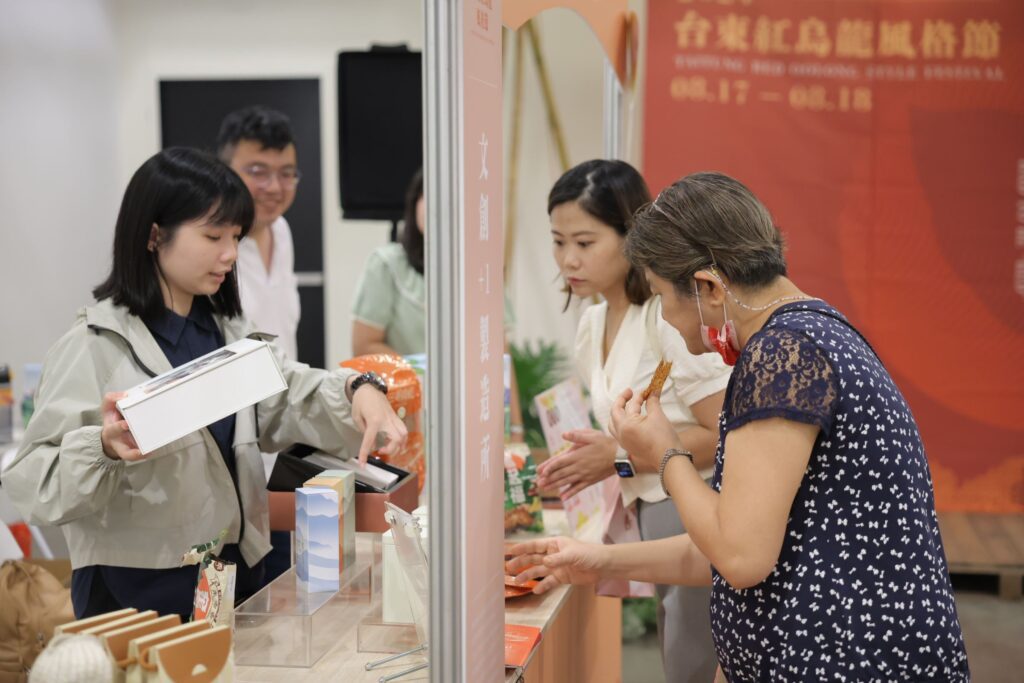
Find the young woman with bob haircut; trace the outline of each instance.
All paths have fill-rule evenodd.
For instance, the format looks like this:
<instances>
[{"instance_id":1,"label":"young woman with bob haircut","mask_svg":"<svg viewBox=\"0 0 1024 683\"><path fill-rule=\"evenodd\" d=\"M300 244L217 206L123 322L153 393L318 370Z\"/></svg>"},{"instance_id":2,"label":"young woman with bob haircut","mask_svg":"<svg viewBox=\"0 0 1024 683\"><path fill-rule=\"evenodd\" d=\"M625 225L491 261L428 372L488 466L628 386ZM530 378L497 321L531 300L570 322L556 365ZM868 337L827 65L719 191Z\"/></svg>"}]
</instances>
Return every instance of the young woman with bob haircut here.
<instances>
[{"instance_id":1,"label":"young woman with bob haircut","mask_svg":"<svg viewBox=\"0 0 1024 683\"><path fill-rule=\"evenodd\" d=\"M228 532L220 556L237 564L237 602L262 587L264 555L270 550L265 476L260 451L278 451L300 441L335 454L360 444L359 458L365 460L379 432L387 436L383 452L393 453L404 444L406 431L381 392L364 378L353 394L354 371L324 371L289 361L274 347L288 390L143 456L115 404L126 390L229 343L258 333L241 315L235 267L239 241L254 221L252 197L239 177L223 163L195 149L171 148L154 155L137 170L127 187L116 224L110 276L93 291L98 303L82 308L70 330L50 349L45 361L34 414L15 459L3 473L3 486L30 524L61 526L69 547L73 569L72 597L77 618L128 607L190 616L197 573L194 566L180 567L184 552Z\"/></svg>"},{"instance_id":2,"label":"young woman with bob haircut","mask_svg":"<svg viewBox=\"0 0 1024 683\"><path fill-rule=\"evenodd\" d=\"M969 681L970 674L935 512L931 479L922 441L908 404L870 345L838 310L802 291L787 276L781 237L767 209L742 183L720 173L698 173L679 180L638 213L625 242L629 262L645 272L654 292L662 297L663 316L681 335L691 353L716 352L735 366L725 395L712 489L705 485L654 395L646 402L628 389L620 395L612 411L612 433L640 467L656 471L689 533L656 541L614 546L589 545L562 538L520 544L508 569L522 578L542 578L538 593L558 583L588 583L606 577L688 585L711 585L711 625L720 667L727 681Z\"/></svg>"}]
</instances>

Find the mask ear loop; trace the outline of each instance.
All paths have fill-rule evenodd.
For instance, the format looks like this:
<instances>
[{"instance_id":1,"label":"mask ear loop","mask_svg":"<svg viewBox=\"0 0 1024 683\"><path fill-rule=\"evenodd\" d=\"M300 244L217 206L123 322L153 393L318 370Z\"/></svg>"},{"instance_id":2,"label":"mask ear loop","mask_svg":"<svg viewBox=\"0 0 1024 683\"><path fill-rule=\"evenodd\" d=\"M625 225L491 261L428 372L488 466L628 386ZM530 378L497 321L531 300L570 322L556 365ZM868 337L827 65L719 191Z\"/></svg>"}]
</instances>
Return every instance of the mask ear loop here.
<instances>
[{"instance_id":1,"label":"mask ear loop","mask_svg":"<svg viewBox=\"0 0 1024 683\"><path fill-rule=\"evenodd\" d=\"M738 341L736 337L735 325L729 318L725 298L723 296L723 317L724 321L720 332L722 339L734 349L738 351ZM715 277L726 292L731 295L731 293L725 285L717 271L716 264L712 263L710 270L711 274Z\"/></svg>"},{"instance_id":2,"label":"mask ear loop","mask_svg":"<svg viewBox=\"0 0 1024 683\"><path fill-rule=\"evenodd\" d=\"M702 308L699 293L699 289L697 281L695 277L694 282L694 287L698 308L698 312L701 325L702 327L706 326L703 320L702 312Z\"/></svg>"}]
</instances>

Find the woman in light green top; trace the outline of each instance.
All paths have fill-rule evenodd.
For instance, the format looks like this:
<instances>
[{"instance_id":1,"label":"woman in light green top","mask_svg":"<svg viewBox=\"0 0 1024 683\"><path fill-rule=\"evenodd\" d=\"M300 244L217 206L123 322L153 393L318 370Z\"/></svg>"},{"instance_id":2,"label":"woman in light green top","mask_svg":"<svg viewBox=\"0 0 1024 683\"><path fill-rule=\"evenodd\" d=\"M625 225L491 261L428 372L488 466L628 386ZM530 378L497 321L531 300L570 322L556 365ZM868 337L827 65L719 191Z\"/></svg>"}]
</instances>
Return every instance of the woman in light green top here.
<instances>
[{"instance_id":1,"label":"woman in light green top","mask_svg":"<svg viewBox=\"0 0 1024 683\"><path fill-rule=\"evenodd\" d=\"M371 254L359 284L353 307L352 342L352 355L388 354L401 356L424 353L426 349L425 280L424 273L424 243L425 209L422 171L418 171L411 181L406 194L404 224L400 242L386 245L377 249ZM522 440L522 422L514 376L512 382L512 429L514 440ZM506 295L505 300L505 330L509 330L514 321L514 315Z\"/></svg>"},{"instance_id":2,"label":"woman in light green top","mask_svg":"<svg viewBox=\"0 0 1024 683\"><path fill-rule=\"evenodd\" d=\"M353 356L380 353L404 356L425 353L426 339L424 257L424 241L425 209L422 172L418 171L411 180L406 196L403 232L399 243L391 243L374 251L371 255L358 287L353 310L352 344Z\"/></svg>"}]
</instances>

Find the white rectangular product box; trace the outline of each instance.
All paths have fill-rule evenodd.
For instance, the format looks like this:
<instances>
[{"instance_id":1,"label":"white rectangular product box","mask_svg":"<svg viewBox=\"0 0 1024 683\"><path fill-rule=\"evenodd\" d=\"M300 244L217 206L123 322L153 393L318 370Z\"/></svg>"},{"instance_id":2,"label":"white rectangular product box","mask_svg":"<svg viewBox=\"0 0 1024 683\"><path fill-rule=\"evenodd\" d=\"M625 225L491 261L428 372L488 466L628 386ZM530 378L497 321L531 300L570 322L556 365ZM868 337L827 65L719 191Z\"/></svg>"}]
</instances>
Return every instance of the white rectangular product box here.
<instances>
[{"instance_id":1,"label":"white rectangular product box","mask_svg":"<svg viewBox=\"0 0 1024 683\"><path fill-rule=\"evenodd\" d=\"M287 389L287 384L268 343L252 339L242 339L173 369L131 389L117 404L141 450L145 454Z\"/></svg>"},{"instance_id":2,"label":"white rectangular product box","mask_svg":"<svg viewBox=\"0 0 1024 683\"><path fill-rule=\"evenodd\" d=\"M302 487L295 491L296 514L295 535L295 569L299 587L309 592L337 592L340 586L339 494L335 489L323 487Z\"/></svg>"}]
</instances>

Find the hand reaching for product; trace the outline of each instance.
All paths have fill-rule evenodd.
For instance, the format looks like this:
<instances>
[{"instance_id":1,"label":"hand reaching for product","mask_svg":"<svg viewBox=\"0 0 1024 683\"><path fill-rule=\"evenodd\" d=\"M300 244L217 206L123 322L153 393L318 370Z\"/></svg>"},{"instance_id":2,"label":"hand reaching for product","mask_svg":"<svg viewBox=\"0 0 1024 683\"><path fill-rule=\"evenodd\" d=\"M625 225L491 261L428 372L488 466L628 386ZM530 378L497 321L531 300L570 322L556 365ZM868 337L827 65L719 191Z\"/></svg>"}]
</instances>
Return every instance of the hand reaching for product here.
<instances>
[{"instance_id":1,"label":"hand reaching for product","mask_svg":"<svg viewBox=\"0 0 1024 683\"><path fill-rule=\"evenodd\" d=\"M366 384L358 388L352 397L352 414L355 424L364 433L358 457L360 465L365 465L370 454L376 450L385 455L394 456L404 448L408 435L406 426L393 410L386 396L371 385ZM385 445L379 449L375 449L378 433L385 437Z\"/></svg>"},{"instance_id":2,"label":"hand reaching for product","mask_svg":"<svg viewBox=\"0 0 1024 683\"><path fill-rule=\"evenodd\" d=\"M557 537L525 542L513 546L506 552L514 557L506 563L506 574L513 575L519 584L535 579L541 579L532 592L542 594L561 584L583 585L596 583L608 566L608 548L604 545L583 543L567 537Z\"/></svg>"},{"instance_id":3,"label":"hand reaching for product","mask_svg":"<svg viewBox=\"0 0 1024 683\"><path fill-rule=\"evenodd\" d=\"M144 458L127 424L116 405L116 402L127 394L127 392L112 392L105 395L102 402L101 409L102 420L101 441L104 455L113 460L136 461Z\"/></svg>"},{"instance_id":4,"label":"hand reaching for product","mask_svg":"<svg viewBox=\"0 0 1024 683\"><path fill-rule=\"evenodd\" d=\"M562 499L569 498L586 488L615 474L614 461L618 445L613 438L597 430L591 429L566 432L562 437L573 444L569 451L543 462L537 467L538 477L538 485L544 488L554 488L560 490Z\"/></svg>"}]
</instances>

